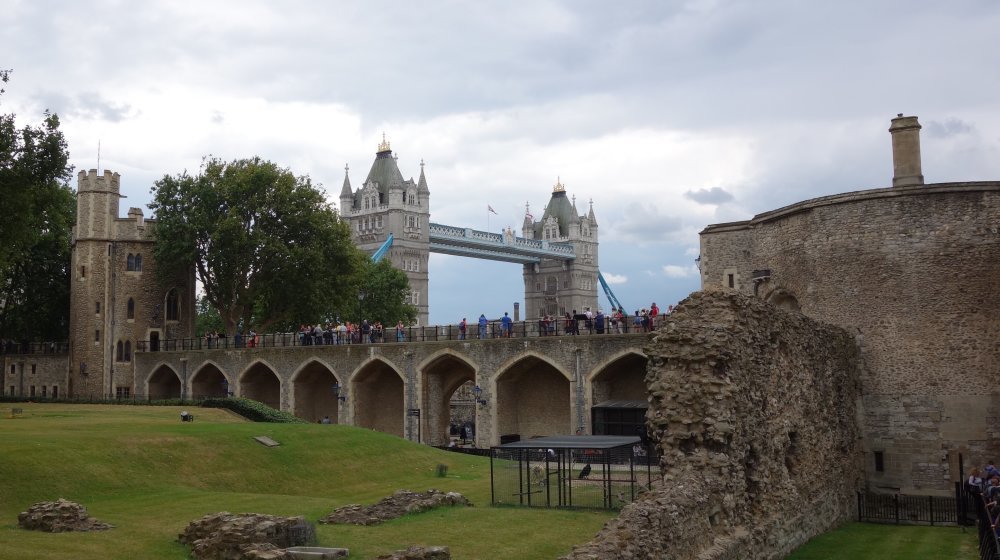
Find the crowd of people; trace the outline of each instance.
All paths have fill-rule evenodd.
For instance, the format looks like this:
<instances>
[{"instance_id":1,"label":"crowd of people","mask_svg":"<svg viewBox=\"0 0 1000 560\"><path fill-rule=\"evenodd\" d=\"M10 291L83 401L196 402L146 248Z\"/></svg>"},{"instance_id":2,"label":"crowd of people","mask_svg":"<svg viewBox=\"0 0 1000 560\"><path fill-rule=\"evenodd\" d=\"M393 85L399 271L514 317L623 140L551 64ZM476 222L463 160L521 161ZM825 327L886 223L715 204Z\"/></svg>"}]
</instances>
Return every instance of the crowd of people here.
<instances>
[{"instance_id":1,"label":"crowd of people","mask_svg":"<svg viewBox=\"0 0 1000 560\"><path fill-rule=\"evenodd\" d=\"M348 321L336 321L327 323L302 324L294 334L278 333L262 337L251 327L245 334L237 331L232 340L232 346L252 348L263 345L298 345L302 346L397 342L406 342L410 336L416 339L424 331L418 327L407 327L401 319L394 327L387 327L380 322L364 319L360 323ZM561 317L546 315L537 320L537 336L596 334L622 334L654 331L662 312L654 301L650 307L636 310L631 316L621 307L606 314L599 307L595 313L589 306L581 314L575 310L566 313ZM506 311L501 318L492 320L481 314L475 324L471 325L472 333L467 318L463 318L457 325L457 338L465 341L470 335L479 339L498 338L509 338L515 335L515 323ZM208 349L229 347L225 332L212 331L204 334L204 344ZM448 339L454 336L454 325L446 327L433 327L433 329L448 329ZM534 329L531 323L525 323L517 329ZM673 306L669 306L663 316L673 312ZM289 336L295 336L294 343L285 339Z\"/></svg>"}]
</instances>

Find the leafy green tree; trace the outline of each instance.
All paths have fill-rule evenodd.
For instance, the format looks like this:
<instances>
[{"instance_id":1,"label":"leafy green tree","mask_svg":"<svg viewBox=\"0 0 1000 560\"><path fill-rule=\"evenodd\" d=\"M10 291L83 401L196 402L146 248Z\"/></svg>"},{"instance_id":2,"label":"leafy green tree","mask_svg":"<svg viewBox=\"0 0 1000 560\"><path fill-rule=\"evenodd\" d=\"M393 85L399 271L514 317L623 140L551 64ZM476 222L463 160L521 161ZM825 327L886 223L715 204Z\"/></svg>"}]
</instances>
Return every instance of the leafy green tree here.
<instances>
[{"instance_id":1,"label":"leafy green tree","mask_svg":"<svg viewBox=\"0 0 1000 560\"><path fill-rule=\"evenodd\" d=\"M216 309L208 302L207 298L203 296L198 296L196 303L196 335L201 336L214 331L219 332L225 332L225 325Z\"/></svg>"},{"instance_id":2,"label":"leafy green tree","mask_svg":"<svg viewBox=\"0 0 1000 560\"><path fill-rule=\"evenodd\" d=\"M388 328L393 326L401 319L406 326L412 324L416 319L416 307L407 303L409 288L408 280L405 273L393 267L387 258L374 263L367 258L357 284L359 293L364 292L364 298L358 300L357 313L363 314L363 318L372 322L379 321ZM350 313L344 320L353 320L357 316Z\"/></svg>"},{"instance_id":3,"label":"leafy green tree","mask_svg":"<svg viewBox=\"0 0 1000 560\"><path fill-rule=\"evenodd\" d=\"M70 287L71 229L75 221L76 203L69 182L72 169L68 163L69 153L57 116L46 111L41 125L18 128L13 114L0 114L0 198L6 211L0 223L0 338L32 340L62 340L68 337ZM8 82L9 70L0 71L0 81Z\"/></svg>"},{"instance_id":4,"label":"leafy green tree","mask_svg":"<svg viewBox=\"0 0 1000 560\"><path fill-rule=\"evenodd\" d=\"M210 157L205 159L198 175L165 176L154 183L152 208L157 218L155 257L165 276L182 267L194 266L207 302L218 312L228 334L234 334L238 325L262 332L332 315L354 294L350 286L365 258L351 243L349 228L307 176L296 177L292 172L257 157L226 162Z\"/></svg>"}]
</instances>

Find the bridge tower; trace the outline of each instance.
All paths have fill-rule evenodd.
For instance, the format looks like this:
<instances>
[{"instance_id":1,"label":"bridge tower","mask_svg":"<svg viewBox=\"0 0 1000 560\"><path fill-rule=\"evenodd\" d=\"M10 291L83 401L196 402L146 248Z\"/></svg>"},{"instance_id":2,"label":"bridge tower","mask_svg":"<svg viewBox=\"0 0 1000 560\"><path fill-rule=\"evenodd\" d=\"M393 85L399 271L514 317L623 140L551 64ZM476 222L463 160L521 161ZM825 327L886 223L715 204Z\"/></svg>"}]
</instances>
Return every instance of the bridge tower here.
<instances>
[{"instance_id":1,"label":"bridge tower","mask_svg":"<svg viewBox=\"0 0 1000 560\"><path fill-rule=\"evenodd\" d=\"M535 221L528 210L522 228L522 237L550 242L568 243L573 246L577 258L571 260L543 259L540 263L524 265L523 275L525 287L525 319L530 320L545 315L560 316L567 312L584 313L588 307L596 313L598 304L597 286L598 282L598 227L591 200L589 212L585 215L579 215L574 197L571 201L567 194L564 186L558 178L540 221Z\"/></svg>"},{"instance_id":2,"label":"bridge tower","mask_svg":"<svg viewBox=\"0 0 1000 560\"><path fill-rule=\"evenodd\" d=\"M417 323L424 326L428 321L428 262L430 249L429 236L429 193L422 160L419 179L415 182L412 178L404 180L385 134L378 147L375 159L365 180L357 190L352 189L346 167L344 182L340 196L341 216L349 221L354 244L371 255L380 248L391 233L394 240L391 248L386 256L395 267L407 275L411 292L409 302L417 308Z\"/></svg>"}]
</instances>

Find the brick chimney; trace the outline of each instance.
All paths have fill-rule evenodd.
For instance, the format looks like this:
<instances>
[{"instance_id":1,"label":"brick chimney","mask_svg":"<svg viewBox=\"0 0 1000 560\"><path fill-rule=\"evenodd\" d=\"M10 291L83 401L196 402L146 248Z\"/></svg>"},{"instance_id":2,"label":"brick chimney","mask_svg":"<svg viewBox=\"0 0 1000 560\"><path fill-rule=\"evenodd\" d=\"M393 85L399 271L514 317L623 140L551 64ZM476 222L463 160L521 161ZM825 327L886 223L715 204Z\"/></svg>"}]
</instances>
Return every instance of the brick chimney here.
<instances>
[{"instance_id":1,"label":"brick chimney","mask_svg":"<svg viewBox=\"0 0 1000 560\"><path fill-rule=\"evenodd\" d=\"M892 145L894 173L892 187L902 186L923 185L924 181L921 168L920 144L919 131L921 127L916 116L904 116L900 112L896 118L892 119L889 131L892 137Z\"/></svg>"}]
</instances>

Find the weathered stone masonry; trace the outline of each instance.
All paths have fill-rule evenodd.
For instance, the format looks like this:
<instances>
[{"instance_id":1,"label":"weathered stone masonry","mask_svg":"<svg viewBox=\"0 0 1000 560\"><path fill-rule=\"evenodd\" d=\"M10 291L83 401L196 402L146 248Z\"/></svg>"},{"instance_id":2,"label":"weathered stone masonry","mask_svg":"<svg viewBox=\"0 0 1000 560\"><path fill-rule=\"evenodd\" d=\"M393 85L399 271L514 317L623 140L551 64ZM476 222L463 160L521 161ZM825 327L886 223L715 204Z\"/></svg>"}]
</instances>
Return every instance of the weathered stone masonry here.
<instances>
[{"instance_id":1,"label":"weathered stone masonry","mask_svg":"<svg viewBox=\"0 0 1000 560\"><path fill-rule=\"evenodd\" d=\"M575 550L567 559L640 558L760 559L781 558L812 537L831 528L853 515L854 491L862 485L860 434L857 418L862 362L854 338L845 331L736 293L697 292L678 306L666 328L657 332L646 349L650 361L646 380L652 396L647 420L662 452L663 484L624 509L618 519L610 521L594 541Z\"/></svg>"}]
</instances>

